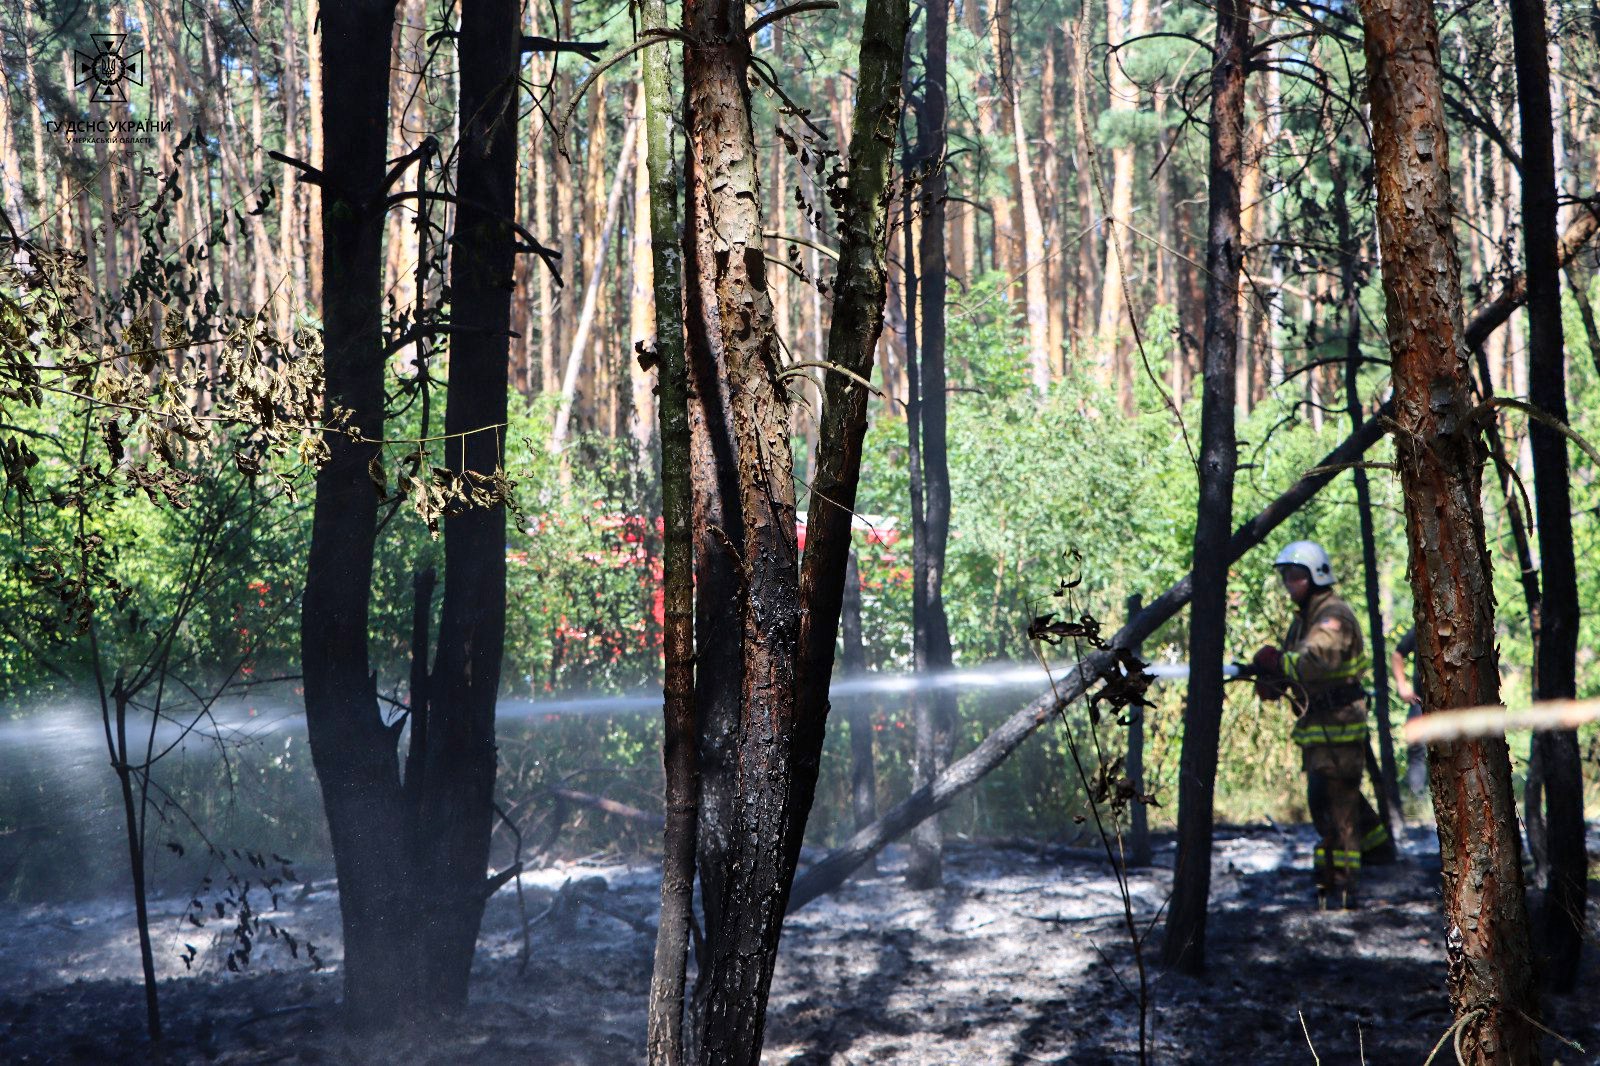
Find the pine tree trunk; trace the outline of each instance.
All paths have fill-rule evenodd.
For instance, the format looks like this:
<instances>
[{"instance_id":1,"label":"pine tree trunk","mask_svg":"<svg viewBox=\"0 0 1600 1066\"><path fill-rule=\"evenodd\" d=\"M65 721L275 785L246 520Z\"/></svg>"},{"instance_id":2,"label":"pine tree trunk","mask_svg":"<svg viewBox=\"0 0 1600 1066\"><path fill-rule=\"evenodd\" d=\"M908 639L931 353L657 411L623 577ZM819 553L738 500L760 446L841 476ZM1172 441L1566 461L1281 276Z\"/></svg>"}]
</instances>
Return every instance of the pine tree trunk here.
<instances>
[{"instance_id":1,"label":"pine tree trunk","mask_svg":"<svg viewBox=\"0 0 1600 1066\"><path fill-rule=\"evenodd\" d=\"M306 298L305 255L299 244L298 202L302 185L293 178L285 175L278 179L280 203L277 262L292 273L292 280L284 284L287 295L279 321L286 335L295 314L303 307ZM300 116L301 90L295 9L291 6L283 10L284 38L281 94L284 108L284 152L305 159L304 151L296 140L301 136Z\"/></svg>"},{"instance_id":2,"label":"pine tree trunk","mask_svg":"<svg viewBox=\"0 0 1600 1066\"><path fill-rule=\"evenodd\" d=\"M560 402L553 426L551 452L559 452L565 444L579 395L579 376L590 348L595 322L602 317L601 306L605 288L603 270L621 209L621 202L629 173L636 159L634 145L638 130L638 120L629 119L621 152L603 210L604 214L588 257L589 272L584 289L584 301L572 339L561 381ZM590 400L597 400L601 388L597 385L590 390Z\"/></svg>"},{"instance_id":3,"label":"pine tree trunk","mask_svg":"<svg viewBox=\"0 0 1600 1066\"><path fill-rule=\"evenodd\" d=\"M1372 662L1379 665L1374 671L1374 713L1379 742L1379 780L1374 782L1383 821L1392 834L1397 828L1400 800L1394 754L1388 686L1386 637L1379 597L1379 578L1371 493L1366 470L1358 466L1352 472L1357 498L1369 640ZM1362 360L1360 295L1363 287L1362 272L1356 253L1358 245L1351 223L1346 172L1343 158L1335 147L1330 159L1332 182L1331 200L1340 248L1340 286L1343 292L1346 339L1344 372L1347 410L1354 430L1365 420L1358 384Z\"/></svg>"},{"instance_id":4,"label":"pine tree trunk","mask_svg":"<svg viewBox=\"0 0 1600 1066\"><path fill-rule=\"evenodd\" d=\"M1049 348L1049 307L1047 293L1044 230L1019 83L1017 79L1012 32L1011 0L994 0L995 35L1006 115L1016 157L1015 180L1017 200L1014 217L1020 231L1020 259L1016 267L1020 274L1028 341L1028 359L1033 387L1042 396L1051 384L1052 353ZM940 35L947 38L948 13L941 17ZM942 139L945 104L939 104ZM930 0L930 50L933 30ZM939 269L942 276L946 268L941 258ZM924 72L930 78L935 75L931 68ZM938 238L942 256L943 234ZM938 65L941 70L947 65L941 60Z\"/></svg>"},{"instance_id":5,"label":"pine tree trunk","mask_svg":"<svg viewBox=\"0 0 1600 1066\"><path fill-rule=\"evenodd\" d=\"M688 232L689 329L698 336L690 357L709 360L695 378L726 383L726 392L701 397L713 419L720 422L715 459L726 541L718 550L732 554L741 581L728 607L738 619L737 645L743 677L732 708L738 717L718 726L730 732L734 804L724 813L731 819L709 864L720 870L719 899L706 901L705 954L696 991L696 1040L700 1063L753 1063L759 1055L787 883L778 842L786 837L796 681L792 651L799 637L798 555L787 404L777 373L778 354L763 252L762 211L746 71L750 62L743 4L730 0L690 0L684 6L687 153L692 224Z\"/></svg>"},{"instance_id":6,"label":"pine tree trunk","mask_svg":"<svg viewBox=\"0 0 1600 1066\"><path fill-rule=\"evenodd\" d=\"M803 571L799 570L785 404L780 399L770 301L765 291L759 191L745 71L750 57L742 4L729 0L688 0L684 14L689 177L686 277L697 544L721 560L699 564L697 618L713 623L697 633L702 793L699 853L706 948L695 993L696 1062L753 1064L759 1061L766 1005L783 917L819 767L861 447L867 392L846 375L829 374ZM882 321L886 227L883 206L899 96L907 13L904 0L870 0L865 15L850 161L841 209L841 240L827 359L857 375L868 373Z\"/></svg>"},{"instance_id":7,"label":"pine tree trunk","mask_svg":"<svg viewBox=\"0 0 1600 1066\"><path fill-rule=\"evenodd\" d=\"M1009 44L1002 46L1002 37L1009 35L1009 0L989 0L991 10L987 25L980 13L979 0L966 0L964 6L970 30L980 39L987 34L994 54L995 74L980 73L975 101L981 142L986 145L1011 133L1008 56ZM992 190L989 200L993 268L1012 282L1010 299L1014 309L1022 297L1016 287L1021 266L1022 252L1017 234L1014 167L1000 167L987 158L984 165L990 172L987 183Z\"/></svg>"},{"instance_id":8,"label":"pine tree trunk","mask_svg":"<svg viewBox=\"0 0 1600 1066\"><path fill-rule=\"evenodd\" d=\"M1214 790L1224 693L1222 669L1226 651L1228 554L1236 453L1234 415L1241 260L1240 190L1244 128L1246 65L1251 45L1249 0L1226 0L1218 6L1210 124L1209 212L1200 466L1199 512L1194 539L1194 596L1190 611L1190 674L1179 775L1178 852L1162 962L1183 972L1198 973L1204 968L1206 916L1210 883Z\"/></svg>"},{"instance_id":9,"label":"pine tree trunk","mask_svg":"<svg viewBox=\"0 0 1600 1066\"><path fill-rule=\"evenodd\" d=\"M1511 10L1522 146L1522 215L1529 326L1528 371L1530 402L1563 423L1568 421L1558 239L1555 152L1545 4L1542 0L1512 0ZM1587 865L1581 765L1576 730L1536 733L1533 742L1543 778L1549 873L1541 917L1543 976L1550 989L1565 993L1574 987L1586 927ZM1530 426L1540 556L1541 604L1534 697L1539 700L1573 699L1576 695L1576 660L1580 615L1575 569L1566 437L1552 427L1535 420Z\"/></svg>"},{"instance_id":10,"label":"pine tree trunk","mask_svg":"<svg viewBox=\"0 0 1600 1066\"><path fill-rule=\"evenodd\" d=\"M660 913L648 1010L648 1047L651 1066L676 1066L685 1061L683 1036L685 977L691 925L699 777L696 753L692 460L684 340L682 246L679 232L678 181L673 144L671 82L667 45L659 45L641 54L646 168L640 180L648 180L650 249L655 307L659 392L657 404L663 510L664 668L664 733L665 815ZM666 0L647 0L640 8L641 29L666 29Z\"/></svg>"},{"instance_id":11,"label":"pine tree trunk","mask_svg":"<svg viewBox=\"0 0 1600 1066\"><path fill-rule=\"evenodd\" d=\"M918 111L918 163L926 174L921 192L920 268L919 293L922 332L914 412L907 417L918 423L914 441L920 462L919 522L914 530L913 583L913 647L916 670L932 674L950 669L952 652L942 589L951 504L948 466L945 302L947 287L944 199L948 186L943 160L947 138L948 0L927 0L922 106ZM915 699L915 782L919 787L932 781L948 763L954 740L957 707L954 693L947 689L923 689ZM936 819L929 819L914 834L906 877L913 888L933 888L942 881L942 838ZM1049 382L1049 365L1045 359L1042 390ZM1034 304L1030 285L1030 331L1034 323ZM1040 284L1040 315L1046 313ZM1038 387L1038 351L1033 356ZM1024 182L1025 193L1031 193L1031 179ZM1029 275L1043 280L1040 269Z\"/></svg>"},{"instance_id":12,"label":"pine tree trunk","mask_svg":"<svg viewBox=\"0 0 1600 1066\"><path fill-rule=\"evenodd\" d=\"M655 419L652 376L640 363L637 353L652 346L655 333L650 225L650 177L648 169L648 134L636 137L634 164L634 195L632 217L630 287L630 324L629 343L623 356L629 387L629 435L635 444L640 470L650 470L650 445ZM635 112L638 121L644 121L646 108L645 89L641 82L636 95Z\"/></svg>"},{"instance_id":13,"label":"pine tree trunk","mask_svg":"<svg viewBox=\"0 0 1600 1066\"><path fill-rule=\"evenodd\" d=\"M319 0L304 0L304 23L307 27L308 111L310 129L305 159L319 169L323 169L325 158L325 142L323 56L318 29ZM308 186L307 232L309 301L317 307L323 306L323 256L319 250L325 246L320 186Z\"/></svg>"},{"instance_id":14,"label":"pine tree trunk","mask_svg":"<svg viewBox=\"0 0 1600 1066\"><path fill-rule=\"evenodd\" d=\"M345 1011L356 1025L380 1025L419 1009L425 981L414 905L416 888L409 878L411 833L398 768L395 737L380 715L369 658L368 619L378 499L367 469L378 448L329 432L330 457L318 474L301 623L305 702L310 743L332 839L343 926ZM327 287L322 304L327 413L340 406L352 411L352 424L370 441L384 436L384 361L381 357L383 203L392 3L373 1L329 6L322 11L321 66L327 71L325 128L330 136L322 154L323 275L340 283Z\"/></svg>"},{"instance_id":15,"label":"pine tree trunk","mask_svg":"<svg viewBox=\"0 0 1600 1066\"><path fill-rule=\"evenodd\" d=\"M1484 450L1472 409L1448 177L1446 127L1441 97L1438 34L1432 7L1423 0L1363 0L1383 273L1396 395L1396 449L1405 492L1411 583L1415 592L1423 702L1427 711L1497 703L1500 694L1492 590L1480 497ZM1537 1012L1509 758L1504 737L1443 741L1430 746L1429 766L1442 858L1449 991L1470 1064L1531 1063L1539 1060L1532 1020Z\"/></svg>"},{"instance_id":16,"label":"pine tree trunk","mask_svg":"<svg viewBox=\"0 0 1600 1066\"><path fill-rule=\"evenodd\" d=\"M1113 375L1125 414L1132 411L1131 365L1125 344L1119 339L1125 329L1124 284L1136 272L1130 260L1132 244L1127 227L1131 221L1135 175L1136 146L1125 126L1125 139L1112 152L1112 179L1110 216L1104 227L1107 235L1101 290L1099 330L1114 370ZM1129 117L1139 108L1139 91L1123 68L1129 54L1123 52L1109 58L1109 111ZM1133 0L1125 27L1120 12L1121 0L1113 0L1108 6L1107 39L1115 44L1148 32L1149 16L1148 0Z\"/></svg>"}]
</instances>

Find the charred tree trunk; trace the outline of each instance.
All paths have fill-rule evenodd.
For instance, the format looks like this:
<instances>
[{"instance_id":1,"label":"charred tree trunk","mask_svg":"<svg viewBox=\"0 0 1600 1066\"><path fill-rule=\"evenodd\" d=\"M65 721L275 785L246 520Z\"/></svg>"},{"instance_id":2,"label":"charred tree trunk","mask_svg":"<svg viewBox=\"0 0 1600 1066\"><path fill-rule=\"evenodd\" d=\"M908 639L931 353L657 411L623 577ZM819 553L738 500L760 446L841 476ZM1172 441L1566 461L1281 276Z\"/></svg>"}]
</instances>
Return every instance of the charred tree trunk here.
<instances>
[{"instance_id":1,"label":"charred tree trunk","mask_svg":"<svg viewBox=\"0 0 1600 1066\"><path fill-rule=\"evenodd\" d=\"M1152 853L1146 804L1138 798L1147 795L1144 770L1145 718L1148 708L1136 706L1130 708L1129 731L1125 764L1127 778L1136 798L1129 807L1130 826L1126 862L1131 867L1147 867L1151 863ZM1139 615L1142 609L1142 596L1133 594L1126 601L1127 618L1131 620ZM1142 646L1136 642L1130 649L1135 655L1142 658Z\"/></svg>"},{"instance_id":2,"label":"charred tree trunk","mask_svg":"<svg viewBox=\"0 0 1600 1066\"><path fill-rule=\"evenodd\" d=\"M465 1005L469 973L485 899L496 763L495 712L504 643L506 512L502 504L466 507L444 519L445 573L437 652L429 681L427 746L421 756L422 780L405 784L417 801L416 871L428 911L423 944L430 997L450 1011ZM520 21L516 0L466 0L462 6L459 38L461 138L458 156L456 230L451 265L452 316L472 328L452 335L445 431L447 467L467 485L486 486L503 466L509 371L510 298L513 286L517 109Z\"/></svg>"},{"instance_id":3,"label":"charred tree trunk","mask_svg":"<svg viewBox=\"0 0 1600 1066\"><path fill-rule=\"evenodd\" d=\"M865 390L855 379L869 374L884 310L888 155L898 114L907 9L905 0L869 0L865 14L850 160L840 198L840 246L827 360L846 372L828 374L803 573L798 568L787 421L762 255L759 196L746 76L750 56L742 5L728 0L689 0L685 7L689 215L686 266L696 540L698 553L697 632L702 793L699 852L706 945L694 1001L696 1062L754 1064L760 1057L767 999L783 918L819 768L865 421Z\"/></svg>"},{"instance_id":4,"label":"charred tree trunk","mask_svg":"<svg viewBox=\"0 0 1600 1066\"><path fill-rule=\"evenodd\" d=\"M436 663L427 670L426 622L432 582L418 581L411 742L402 783L396 725L384 724L368 656L368 618L384 417L381 256L384 225L387 80L394 4L382 1L325 9L321 57L327 75L322 194L325 359L328 413L344 407L354 432L327 432L330 459L319 473L301 628L308 729L334 848L344 930L346 1013L356 1025L387 1025L460 1009L464 1002L484 902L498 881L486 879L495 768L494 721L505 622L505 512L502 505L453 506L445 515L445 586ZM444 460L453 478L469 489L489 486L503 465L509 362L519 13L508 0L477 0L463 6L460 35L462 128L451 288L454 314L474 327L453 336Z\"/></svg>"},{"instance_id":5,"label":"charred tree trunk","mask_svg":"<svg viewBox=\"0 0 1600 1066\"><path fill-rule=\"evenodd\" d=\"M945 299L948 279L945 248L947 173L944 166L946 140L949 0L927 0L923 96L918 114L917 170L920 177L921 226L919 295L922 336L912 397L916 408L908 414L914 452L919 459L918 498L914 501L913 648L916 669L924 674L945 671L952 665L952 652L941 584L949 533L951 499L948 467ZM921 689L915 701L915 782L919 787L932 781L947 765L955 736L956 698L949 689ZM929 819L914 834L906 878L914 888L933 888L942 881L942 835L936 819Z\"/></svg>"},{"instance_id":6,"label":"charred tree trunk","mask_svg":"<svg viewBox=\"0 0 1600 1066\"><path fill-rule=\"evenodd\" d=\"M725 701L704 708L727 762L719 767L724 805L705 820L717 831L701 841L701 868L716 873L705 884L705 950L695 996L696 1043L701 1063L755 1062L759 1054L788 881L779 842L787 838L796 683L794 653L801 625L792 459L788 443L788 405L779 370L771 301L766 288L760 193L747 78L751 54L743 4L727 0L690 0L684 6L688 194L693 204L687 254L695 379L711 386L699 398L717 431L712 442L712 475L723 515L711 549L730 558L735 571L720 609L732 614L740 684Z\"/></svg>"},{"instance_id":7,"label":"charred tree trunk","mask_svg":"<svg viewBox=\"0 0 1600 1066\"><path fill-rule=\"evenodd\" d=\"M391 29L394 12L393 0L370 0L325 8L319 44L324 108L320 217L324 241L321 276L329 279L322 302L327 417L344 407L364 441L339 432L325 435L330 457L318 473L302 613L302 653L308 733L328 820L339 885L344 948L344 998L347 1017L357 1025L381 1024L419 1008L425 982L413 905L416 886L402 873L410 868L411 831L398 768L397 735L381 718L368 651L368 615L378 500L368 471L384 429L384 360L382 354L382 280L383 196Z\"/></svg>"},{"instance_id":8,"label":"charred tree trunk","mask_svg":"<svg viewBox=\"0 0 1600 1066\"><path fill-rule=\"evenodd\" d=\"M1522 208L1529 319L1529 402L1565 424L1567 420L1564 337L1562 319L1553 123L1545 5L1543 0L1512 0L1511 10L1522 146ZM1532 744L1542 773L1549 869L1540 923L1545 982L1555 991L1569 992L1575 983L1585 930L1587 871L1581 765L1576 730L1535 733ZM1566 439L1558 430L1536 420L1529 427L1540 552L1541 608L1534 697L1539 701L1575 698L1580 608L1576 582Z\"/></svg>"},{"instance_id":9,"label":"charred tree trunk","mask_svg":"<svg viewBox=\"0 0 1600 1066\"><path fill-rule=\"evenodd\" d=\"M649 225L655 309L659 394L657 403L663 511L664 662L663 753L666 825L664 830L661 905L648 1014L649 1054L653 1066L675 1066L684 1061L683 1032L684 987L691 922L699 777L696 750L691 452L683 313L683 284L678 202L679 188L672 143L670 68L663 43L640 57L644 100L644 139L649 195ZM667 29L665 0L646 0L641 9L641 29Z\"/></svg>"},{"instance_id":10,"label":"charred tree trunk","mask_svg":"<svg viewBox=\"0 0 1600 1066\"><path fill-rule=\"evenodd\" d=\"M1247 64L1250 47L1250 0L1223 0L1218 8L1210 128L1209 209L1199 500L1194 549L1190 650L1191 667L1180 768L1178 845L1173 894L1163 947L1164 964L1192 974L1203 970L1213 824L1213 799L1224 691L1222 670L1226 639L1228 552L1236 455L1234 408L1241 262L1240 193Z\"/></svg>"},{"instance_id":11,"label":"charred tree trunk","mask_svg":"<svg viewBox=\"0 0 1600 1066\"><path fill-rule=\"evenodd\" d=\"M1431 6L1421 0L1361 0L1369 78L1382 265L1396 393L1396 449L1405 490L1411 585L1415 590L1424 709L1429 711L1498 703L1499 683L1491 584L1480 497L1484 451L1470 397L1470 365L1463 339L1459 270L1451 227L1452 203L1446 163L1449 157L1440 85L1438 32ZM1530 1063L1539 1060L1533 1024L1537 1008L1508 751L1503 737L1438 742L1429 751L1430 780L1440 837L1450 996L1471 1063Z\"/></svg>"}]
</instances>

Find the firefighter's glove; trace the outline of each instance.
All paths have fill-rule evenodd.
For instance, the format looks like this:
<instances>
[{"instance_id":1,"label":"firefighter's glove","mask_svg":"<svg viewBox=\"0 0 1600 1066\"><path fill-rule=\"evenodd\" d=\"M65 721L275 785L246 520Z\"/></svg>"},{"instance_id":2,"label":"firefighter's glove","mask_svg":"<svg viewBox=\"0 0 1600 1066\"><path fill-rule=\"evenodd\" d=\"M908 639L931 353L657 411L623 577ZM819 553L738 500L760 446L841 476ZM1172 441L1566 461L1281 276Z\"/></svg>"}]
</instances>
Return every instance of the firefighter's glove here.
<instances>
[{"instance_id":1,"label":"firefighter's glove","mask_svg":"<svg viewBox=\"0 0 1600 1066\"><path fill-rule=\"evenodd\" d=\"M1258 697L1264 700L1276 700L1283 697L1287 690L1287 679L1283 672L1283 658L1281 650L1277 646L1267 645L1257 651L1251 661L1251 665L1256 674L1255 692Z\"/></svg>"}]
</instances>

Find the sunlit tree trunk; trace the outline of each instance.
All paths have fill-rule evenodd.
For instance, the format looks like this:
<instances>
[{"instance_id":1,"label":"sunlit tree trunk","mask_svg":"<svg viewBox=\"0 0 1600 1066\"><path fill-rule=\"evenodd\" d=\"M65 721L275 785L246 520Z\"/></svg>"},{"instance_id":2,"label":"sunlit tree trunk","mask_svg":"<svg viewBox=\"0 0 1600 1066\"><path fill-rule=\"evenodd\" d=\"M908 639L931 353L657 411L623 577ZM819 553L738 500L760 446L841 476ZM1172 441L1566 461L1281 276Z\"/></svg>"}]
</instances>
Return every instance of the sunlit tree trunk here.
<instances>
[{"instance_id":1,"label":"sunlit tree trunk","mask_svg":"<svg viewBox=\"0 0 1600 1066\"><path fill-rule=\"evenodd\" d=\"M1206 921L1210 882L1214 791L1224 691L1222 668L1226 652L1228 552L1235 467L1234 384L1238 345L1239 286L1243 238L1240 222L1240 183L1243 164L1246 70L1251 44L1249 0L1226 0L1218 6L1210 123L1209 213L1198 519L1195 529L1189 655L1191 665L1179 775L1178 852L1162 957L1164 964L1192 974L1204 969Z\"/></svg>"},{"instance_id":2,"label":"sunlit tree trunk","mask_svg":"<svg viewBox=\"0 0 1600 1066\"><path fill-rule=\"evenodd\" d=\"M654 308L650 224L650 176L648 168L648 134L637 137L634 164L634 195L632 221L630 288L630 342L624 355L630 392L629 432L636 446L642 467L648 468L650 443L655 416L652 378L637 356L642 347L647 349L652 345L656 330ZM636 95L635 110L638 121L645 121L645 86L641 83Z\"/></svg>"},{"instance_id":3,"label":"sunlit tree trunk","mask_svg":"<svg viewBox=\"0 0 1600 1066\"><path fill-rule=\"evenodd\" d=\"M978 79L976 106L981 141L986 145L1011 134L1012 126L1008 111L1010 96L1007 80L1010 74L1001 57L1009 55L1009 45L1002 49L1002 36L1009 36L1009 0L988 0L990 8L988 20L983 17L977 0L968 0L964 5L970 30L980 39L989 37L994 56L995 74L981 73ZM1017 229L1015 196L1016 178L1014 166L1000 167L990 158L984 162L988 174L992 261L994 268L1016 284L1023 254ZM1013 287L1013 307L1023 298L1020 288Z\"/></svg>"},{"instance_id":4,"label":"sunlit tree trunk","mask_svg":"<svg viewBox=\"0 0 1600 1066\"><path fill-rule=\"evenodd\" d=\"M307 103L310 129L306 159L314 167L322 169L325 155L323 61L317 25L319 0L304 0L304 22L308 29L307 61L309 94ZM321 190L319 186L308 186L308 238L306 246L309 278L308 300L317 307L323 306L323 256L320 250L324 247L323 212L321 205Z\"/></svg>"},{"instance_id":5,"label":"sunlit tree trunk","mask_svg":"<svg viewBox=\"0 0 1600 1066\"><path fill-rule=\"evenodd\" d=\"M293 314L302 310L305 299L306 280L304 251L299 242L299 204L302 184L286 175L279 182L280 207L277 258L281 268L289 271L292 277L284 286L287 295L285 313L279 320L286 334ZM281 92L284 110L284 153L301 158L308 158L298 139L301 135L301 91L296 10L291 6L283 10L284 35Z\"/></svg>"},{"instance_id":6,"label":"sunlit tree trunk","mask_svg":"<svg viewBox=\"0 0 1600 1066\"><path fill-rule=\"evenodd\" d=\"M1058 58L1061 50L1060 34L1047 28L1040 102L1041 120L1041 175L1043 194L1040 202L1044 217L1044 248L1048 249L1047 258L1040 268L1045 277L1046 308L1051 379L1058 380L1065 372L1065 342L1070 304L1067 275L1073 260L1064 254L1061 244L1064 196L1062 188L1057 119L1059 104ZM951 272L960 277L956 256L951 254ZM958 225L951 245L960 246L960 229Z\"/></svg>"},{"instance_id":7,"label":"sunlit tree trunk","mask_svg":"<svg viewBox=\"0 0 1600 1066\"><path fill-rule=\"evenodd\" d=\"M1480 498L1483 447L1472 408L1447 168L1449 156L1440 85L1438 34L1432 7L1423 0L1363 0L1383 275L1396 396L1396 448L1405 494L1411 582L1416 599L1423 704L1428 711L1498 703L1499 687L1492 586ZM1430 747L1429 770L1440 843L1449 991L1470 1064L1531 1063L1539 1060L1532 1021L1537 1011L1509 758L1503 736L1438 742Z\"/></svg>"},{"instance_id":8,"label":"sunlit tree trunk","mask_svg":"<svg viewBox=\"0 0 1600 1066\"><path fill-rule=\"evenodd\" d=\"M1113 367L1113 377L1126 414L1132 410L1131 365L1126 346L1119 339L1128 328L1124 303L1124 283L1136 272L1130 260L1132 245L1127 227L1132 221L1136 149L1128 121L1139 108L1139 91L1124 69L1130 53L1120 52L1109 59L1109 110L1123 119L1123 138L1112 151L1112 178L1110 216L1104 228L1107 236L1101 289L1099 331ZM1149 0L1133 0L1125 21L1121 9L1122 0L1109 0L1107 37L1114 45L1149 32Z\"/></svg>"},{"instance_id":9,"label":"sunlit tree trunk","mask_svg":"<svg viewBox=\"0 0 1600 1066\"><path fill-rule=\"evenodd\" d=\"M26 93L13 94L12 76L0 69L0 198L12 223L20 230L28 228L29 219L21 159L16 143L21 126L12 112L12 97L26 101L30 98Z\"/></svg>"},{"instance_id":10,"label":"sunlit tree trunk","mask_svg":"<svg viewBox=\"0 0 1600 1066\"><path fill-rule=\"evenodd\" d=\"M1043 222L1039 206L1033 160L1014 51L1012 0L994 0L992 34L996 51L1002 111L1015 153L1014 178L1016 201L1011 208L1015 236L1012 243L1019 256L1013 267L1017 274L1028 338L1028 360L1031 380L1036 391L1043 395L1050 385L1052 360L1049 348L1048 305Z\"/></svg>"}]
</instances>

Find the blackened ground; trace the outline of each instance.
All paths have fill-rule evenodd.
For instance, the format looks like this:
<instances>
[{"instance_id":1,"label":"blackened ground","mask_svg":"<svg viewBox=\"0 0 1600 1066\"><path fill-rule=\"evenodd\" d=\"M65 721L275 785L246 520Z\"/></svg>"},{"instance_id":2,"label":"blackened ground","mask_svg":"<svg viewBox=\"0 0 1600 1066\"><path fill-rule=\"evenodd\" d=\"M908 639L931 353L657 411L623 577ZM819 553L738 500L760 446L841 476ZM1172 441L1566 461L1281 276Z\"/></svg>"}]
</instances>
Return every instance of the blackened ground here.
<instances>
[{"instance_id":1,"label":"blackened ground","mask_svg":"<svg viewBox=\"0 0 1600 1066\"><path fill-rule=\"evenodd\" d=\"M903 888L892 852L877 876L861 878L790 919L772 999L765 1061L772 1064L1127 1063L1138 1062L1137 968L1124 925L1122 899L1109 864L1086 848L952 845L945 889L920 894ZM657 887L650 866L590 864L546 868L525 876L522 905L508 888L490 904L471 1007L459 1020L418 1032L356 1039L338 1027L337 897L329 884L282 900L270 920L319 945L327 969L313 973L277 940L265 937L244 977L225 972L226 937L179 921L187 897L157 906L168 1063L629 1063L641 1061ZM1207 977L1197 980L1150 971L1149 1061L1167 1063L1311 1063L1313 1051L1325 1063L1421 1063L1447 1027L1436 849L1429 830L1411 832L1402 864L1369 871L1361 910L1318 912L1306 872L1312 840L1307 828L1225 830L1217 841ZM113 1064L148 1060L129 908L107 905L0 911L0 1062ZM1580 993L1544 1004L1547 1023L1591 1049L1600 1048L1600 1017L1587 1008L1600 975L1590 951ZM1140 930L1160 911L1170 887L1171 843L1128 886ZM1545 1062L1595 1061L1548 1039ZM198 949L188 975L179 956L188 943ZM522 959L523 915L530 921L527 960Z\"/></svg>"}]
</instances>

